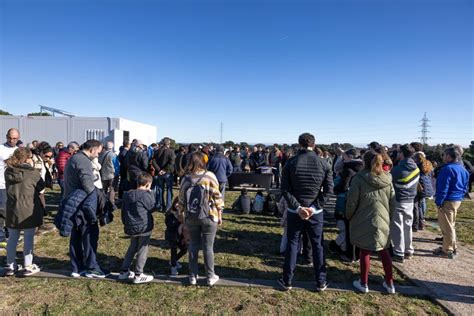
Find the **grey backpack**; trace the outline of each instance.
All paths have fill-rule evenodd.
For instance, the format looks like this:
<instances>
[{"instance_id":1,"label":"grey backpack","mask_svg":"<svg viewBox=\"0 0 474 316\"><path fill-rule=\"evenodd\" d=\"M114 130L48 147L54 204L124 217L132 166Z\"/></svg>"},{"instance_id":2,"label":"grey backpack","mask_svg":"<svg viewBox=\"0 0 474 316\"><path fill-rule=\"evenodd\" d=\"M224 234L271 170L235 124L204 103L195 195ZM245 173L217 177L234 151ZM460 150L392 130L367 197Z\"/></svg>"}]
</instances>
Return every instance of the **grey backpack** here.
<instances>
[{"instance_id":1,"label":"grey backpack","mask_svg":"<svg viewBox=\"0 0 474 316\"><path fill-rule=\"evenodd\" d=\"M204 176L204 175L197 177L194 179L190 176L188 176L188 181L192 184L186 188L185 197L186 195L186 217L193 219L203 219L209 217L210 206L210 202L208 196L207 189L203 186L198 184Z\"/></svg>"}]
</instances>

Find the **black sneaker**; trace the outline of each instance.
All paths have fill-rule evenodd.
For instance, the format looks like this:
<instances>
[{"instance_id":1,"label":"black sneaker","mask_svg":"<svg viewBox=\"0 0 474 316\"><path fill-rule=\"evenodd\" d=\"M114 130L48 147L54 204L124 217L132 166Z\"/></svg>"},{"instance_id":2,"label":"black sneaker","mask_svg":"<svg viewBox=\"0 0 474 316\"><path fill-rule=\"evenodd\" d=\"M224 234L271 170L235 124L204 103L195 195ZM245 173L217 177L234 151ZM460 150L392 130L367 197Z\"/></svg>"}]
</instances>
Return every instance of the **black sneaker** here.
<instances>
[{"instance_id":1,"label":"black sneaker","mask_svg":"<svg viewBox=\"0 0 474 316\"><path fill-rule=\"evenodd\" d=\"M324 283L320 284L316 287L316 292L322 292L326 290L328 286L328 282L326 280Z\"/></svg>"},{"instance_id":2,"label":"black sneaker","mask_svg":"<svg viewBox=\"0 0 474 316\"><path fill-rule=\"evenodd\" d=\"M433 240L440 242L444 241L443 240L443 237L437 237Z\"/></svg>"},{"instance_id":3,"label":"black sneaker","mask_svg":"<svg viewBox=\"0 0 474 316\"><path fill-rule=\"evenodd\" d=\"M393 256L392 257L392 261L402 263L404 263L404 257L402 256L395 255Z\"/></svg>"},{"instance_id":4,"label":"black sneaker","mask_svg":"<svg viewBox=\"0 0 474 316\"><path fill-rule=\"evenodd\" d=\"M284 291L288 291L292 289L292 285L288 282L286 282L282 279L284 278L279 278L278 281L278 283L280 286Z\"/></svg>"}]
</instances>

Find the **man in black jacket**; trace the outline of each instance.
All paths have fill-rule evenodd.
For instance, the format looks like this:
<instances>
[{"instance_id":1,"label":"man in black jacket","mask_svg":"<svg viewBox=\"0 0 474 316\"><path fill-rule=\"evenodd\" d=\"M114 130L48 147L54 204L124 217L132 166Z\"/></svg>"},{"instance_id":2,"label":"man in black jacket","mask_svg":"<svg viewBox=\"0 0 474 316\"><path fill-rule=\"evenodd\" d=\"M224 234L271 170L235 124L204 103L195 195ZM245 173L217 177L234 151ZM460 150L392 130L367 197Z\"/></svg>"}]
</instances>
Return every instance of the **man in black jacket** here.
<instances>
[{"instance_id":1,"label":"man in black jacket","mask_svg":"<svg viewBox=\"0 0 474 316\"><path fill-rule=\"evenodd\" d=\"M331 168L325 159L317 156L313 150L315 145L315 137L311 134L305 133L300 135L298 141L301 148L296 156L290 159L283 170L281 190L288 205L287 214L287 246L282 277L277 281L286 290L291 290L293 274L296 265L298 245L302 231L306 230L309 235L312 247L313 257L313 263L317 286L316 291L324 291L327 287L325 259L323 241L323 207L327 199L327 195L333 193L333 181Z\"/></svg>"},{"instance_id":2,"label":"man in black jacket","mask_svg":"<svg viewBox=\"0 0 474 316\"><path fill-rule=\"evenodd\" d=\"M164 212L171 207L173 196L173 192L172 192L174 180L175 162L176 156L173 149L170 148L171 142L170 138L167 137L162 140L162 146L153 153L152 164L155 170L155 183L156 201L157 207L161 209ZM166 187L166 205L164 195L165 187Z\"/></svg>"},{"instance_id":3,"label":"man in black jacket","mask_svg":"<svg viewBox=\"0 0 474 316\"><path fill-rule=\"evenodd\" d=\"M135 146L130 148L125 157L125 165L127 166L128 176L129 181L130 181L129 185L130 189L137 189L137 178L142 172L147 172L149 160L146 150L144 150L145 146L142 140L135 140Z\"/></svg>"}]
</instances>

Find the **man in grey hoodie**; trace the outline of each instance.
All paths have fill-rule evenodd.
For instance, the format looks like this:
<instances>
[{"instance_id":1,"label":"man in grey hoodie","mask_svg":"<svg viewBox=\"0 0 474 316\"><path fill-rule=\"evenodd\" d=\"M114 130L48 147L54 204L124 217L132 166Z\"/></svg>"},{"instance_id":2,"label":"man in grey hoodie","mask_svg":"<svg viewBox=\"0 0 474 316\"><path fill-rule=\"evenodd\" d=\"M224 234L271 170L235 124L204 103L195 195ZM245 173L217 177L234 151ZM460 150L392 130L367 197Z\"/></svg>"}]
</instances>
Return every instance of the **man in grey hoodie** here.
<instances>
[{"instance_id":1,"label":"man in grey hoodie","mask_svg":"<svg viewBox=\"0 0 474 316\"><path fill-rule=\"evenodd\" d=\"M394 255L392 259L398 262L403 262L405 258L409 259L413 256L414 250L412 241L413 206L415 197L417 193L417 185L419 181L420 172L414 160L411 158L414 153L414 148L408 144L404 144L400 149L398 156L399 164L392 169L392 182L395 190L396 200L396 205L395 210L391 217L390 234Z\"/></svg>"}]
</instances>

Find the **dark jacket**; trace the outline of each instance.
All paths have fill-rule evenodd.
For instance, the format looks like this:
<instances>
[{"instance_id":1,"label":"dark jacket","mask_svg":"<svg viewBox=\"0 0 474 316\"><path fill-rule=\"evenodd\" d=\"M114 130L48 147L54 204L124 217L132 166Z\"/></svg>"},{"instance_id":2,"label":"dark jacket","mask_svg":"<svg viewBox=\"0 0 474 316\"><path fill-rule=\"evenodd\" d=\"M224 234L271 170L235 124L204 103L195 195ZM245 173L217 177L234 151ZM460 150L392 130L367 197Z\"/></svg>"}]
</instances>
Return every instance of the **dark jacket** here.
<instances>
[{"instance_id":1,"label":"dark jacket","mask_svg":"<svg viewBox=\"0 0 474 316\"><path fill-rule=\"evenodd\" d=\"M67 162L64 174L64 197L66 197L76 190L79 189L85 190L88 194L94 191L95 188L94 183L96 179L93 173L91 160L83 151L79 151L79 152L73 155Z\"/></svg>"},{"instance_id":2,"label":"dark jacket","mask_svg":"<svg viewBox=\"0 0 474 316\"><path fill-rule=\"evenodd\" d=\"M267 165L266 160L265 154L263 151L261 152L256 151L258 152L253 152L250 154L249 161L250 168L254 171L258 168Z\"/></svg>"},{"instance_id":3,"label":"dark jacket","mask_svg":"<svg viewBox=\"0 0 474 316\"><path fill-rule=\"evenodd\" d=\"M5 172L5 177L7 197L6 214L6 220L5 224L7 228L18 229L26 229L38 227L43 224L44 209L40 200L39 192L44 189L44 182L41 177L40 173L29 164L24 164L17 167L8 167Z\"/></svg>"},{"instance_id":4,"label":"dark jacket","mask_svg":"<svg viewBox=\"0 0 474 316\"><path fill-rule=\"evenodd\" d=\"M214 173L219 183L225 183L227 182L227 178L231 175L233 171L233 167L232 164L228 158L222 153L218 152L210 159L207 166L208 170Z\"/></svg>"},{"instance_id":5,"label":"dark jacket","mask_svg":"<svg viewBox=\"0 0 474 316\"><path fill-rule=\"evenodd\" d=\"M283 195L290 209L296 209L300 206L307 207L313 205L318 209L323 209L325 203L328 195L333 193L333 181L331 168L325 160L316 155L315 151L304 150L300 150L297 155L291 158L286 164L283 170L281 187Z\"/></svg>"},{"instance_id":6,"label":"dark jacket","mask_svg":"<svg viewBox=\"0 0 474 316\"><path fill-rule=\"evenodd\" d=\"M436 185L436 197L435 202L437 206L442 206L445 201L462 201L467 191L468 191L469 175L468 171L463 166L462 162L452 162L446 164L442 166L438 174Z\"/></svg>"},{"instance_id":7,"label":"dark jacket","mask_svg":"<svg viewBox=\"0 0 474 316\"><path fill-rule=\"evenodd\" d=\"M374 251L379 251L388 248L390 242L389 238L390 228L390 215L395 209L394 191L393 189L391 175L385 172L380 175L373 175L369 170L362 170L353 178L350 189L347 196L346 217L350 222L350 240L352 244L362 249Z\"/></svg>"},{"instance_id":8,"label":"dark jacket","mask_svg":"<svg viewBox=\"0 0 474 316\"><path fill-rule=\"evenodd\" d=\"M154 225L152 213L155 203L154 195L150 191L140 190L131 190L125 193L123 203L122 212L121 216L125 234L133 236L138 235L151 234Z\"/></svg>"},{"instance_id":9,"label":"dark jacket","mask_svg":"<svg viewBox=\"0 0 474 316\"><path fill-rule=\"evenodd\" d=\"M337 185L334 186L334 192L337 193L341 193L347 191L349 188L352 177L356 174L363 169L364 165L363 161L359 159L353 159L353 160L346 162L344 162L342 171L340 175L340 180Z\"/></svg>"},{"instance_id":10,"label":"dark jacket","mask_svg":"<svg viewBox=\"0 0 474 316\"><path fill-rule=\"evenodd\" d=\"M69 237L74 226L89 225L97 224L98 189L93 190L90 194L81 189L77 189L61 201L59 209L54 221L55 225L58 229L62 237Z\"/></svg>"},{"instance_id":11,"label":"dark jacket","mask_svg":"<svg viewBox=\"0 0 474 316\"><path fill-rule=\"evenodd\" d=\"M400 161L397 166L394 167L391 172L392 176L392 179L396 195L396 200L399 202L413 202L417 194L417 185L419 181L420 170L413 159L409 158Z\"/></svg>"},{"instance_id":12,"label":"dark jacket","mask_svg":"<svg viewBox=\"0 0 474 316\"><path fill-rule=\"evenodd\" d=\"M175 160L176 156L173 150L169 148L163 147L160 148L154 152L152 162L153 167L155 168L156 172L163 170L167 173L174 173L175 167Z\"/></svg>"},{"instance_id":13,"label":"dark jacket","mask_svg":"<svg viewBox=\"0 0 474 316\"><path fill-rule=\"evenodd\" d=\"M125 158L125 163L127 167L129 179L132 182L136 180L140 174L147 171L148 165L149 160L148 159L147 152L142 150L138 147L129 150Z\"/></svg>"}]
</instances>

